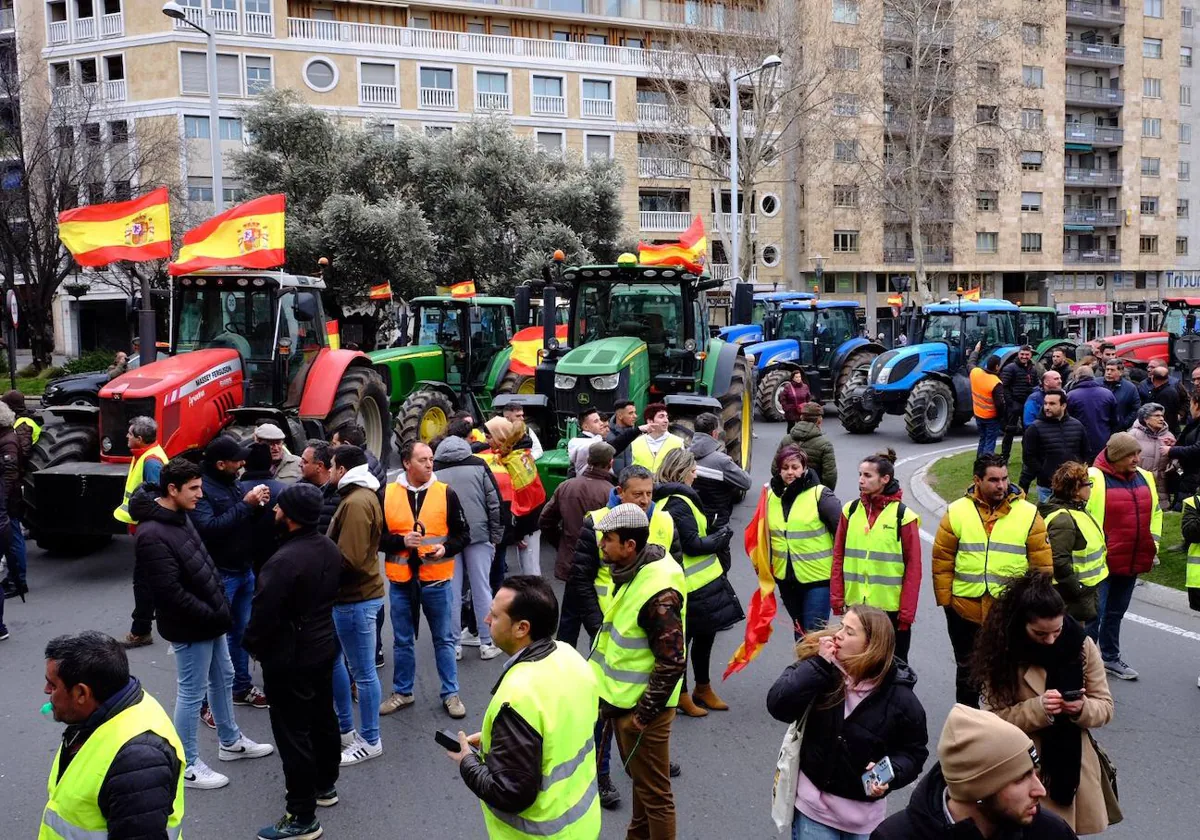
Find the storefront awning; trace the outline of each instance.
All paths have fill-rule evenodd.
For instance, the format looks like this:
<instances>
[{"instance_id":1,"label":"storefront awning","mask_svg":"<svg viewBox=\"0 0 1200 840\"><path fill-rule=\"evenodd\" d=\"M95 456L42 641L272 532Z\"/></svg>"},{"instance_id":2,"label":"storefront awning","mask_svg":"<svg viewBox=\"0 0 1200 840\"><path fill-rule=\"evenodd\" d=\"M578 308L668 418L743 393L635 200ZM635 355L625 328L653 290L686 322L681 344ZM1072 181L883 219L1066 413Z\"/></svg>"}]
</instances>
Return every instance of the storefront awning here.
<instances>
[{"instance_id":1,"label":"storefront awning","mask_svg":"<svg viewBox=\"0 0 1200 840\"><path fill-rule=\"evenodd\" d=\"M1095 227L1091 225L1071 224L1064 224L1064 230L1071 232L1093 232Z\"/></svg>"},{"instance_id":2,"label":"storefront awning","mask_svg":"<svg viewBox=\"0 0 1200 840\"><path fill-rule=\"evenodd\" d=\"M1064 148L1066 151L1089 152L1093 150L1093 148L1090 144L1076 143L1065 143Z\"/></svg>"}]
</instances>

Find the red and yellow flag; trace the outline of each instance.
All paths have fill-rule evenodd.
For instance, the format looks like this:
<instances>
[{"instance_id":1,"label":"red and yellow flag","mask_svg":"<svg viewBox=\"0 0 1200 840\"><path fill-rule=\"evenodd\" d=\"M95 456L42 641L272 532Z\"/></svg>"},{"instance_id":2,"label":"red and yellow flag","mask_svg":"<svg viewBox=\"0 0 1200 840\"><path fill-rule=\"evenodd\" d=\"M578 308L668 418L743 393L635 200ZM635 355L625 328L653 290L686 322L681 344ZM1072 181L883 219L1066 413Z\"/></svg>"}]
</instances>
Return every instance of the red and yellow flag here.
<instances>
[{"instance_id":1,"label":"red and yellow flag","mask_svg":"<svg viewBox=\"0 0 1200 840\"><path fill-rule=\"evenodd\" d=\"M522 376L529 376L533 374L538 363L537 352L543 348L543 326L531 326L518 331L510 342L512 349L510 360L510 370ZM568 325L556 325L554 334L560 343L565 343L568 338Z\"/></svg>"},{"instance_id":2,"label":"red and yellow flag","mask_svg":"<svg viewBox=\"0 0 1200 840\"><path fill-rule=\"evenodd\" d=\"M369 294L369 300L389 300L393 297L389 282L370 287Z\"/></svg>"},{"instance_id":3,"label":"red and yellow flag","mask_svg":"<svg viewBox=\"0 0 1200 840\"><path fill-rule=\"evenodd\" d=\"M464 281L450 286L450 295L454 298L464 298L476 296L476 288L473 281Z\"/></svg>"},{"instance_id":4,"label":"red and yellow flag","mask_svg":"<svg viewBox=\"0 0 1200 840\"><path fill-rule=\"evenodd\" d=\"M769 640L772 630L772 623L777 612L774 577L772 572L770 554L770 540L767 511L769 487L764 487L754 515L744 532L744 546L757 574L759 586L752 596L747 611L744 640L732 657L723 675L723 680L741 670L754 659Z\"/></svg>"},{"instance_id":5,"label":"red and yellow flag","mask_svg":"<svg viewBox=\"0 0 1200 840\"><path fill-rule=\"evenodd\" d=\"M58 216L60 239L80 266L97 267L121 260L138 262L171 257L171 237L167 187L160 187L137 199L129 201L87 206L65 211Z\"/></svg>"},{"instance_id":6,"label":"red and yellow flag","mask_svg":"<svg viewBox=\"0 0 1200 840\"><path fill-rule=\"evenodd\" d=\"M903 306L903 295L890 295L887 299L887 305L894 307L899 307Z\"/></svg>"},{"instance_id":7,"label":"red and yellow flag","mask_svg":"<svg viewBox=\"0 0 1200 840\"><path fill-rule=\"evenodd\" d=\"M973 288L963 293L963 300L969 301L978 302L981 296L981 292L980 288Z\"/></svg>"},{"instance_id":8,"label":"red and yellow flag","mask_svg":"<svg viewBox=\"0 0 1200 840\"><path fill-rule=\"evenodd\" d=\"M180 275L211 267L234 266L259 269L273 268L285 262L285 234L284 230L285 196L281 194L263 196L236 206L206 221L186 234L177 260L169 265L170 275Z\"/></svg>"},{"instance_id":9,"label":"red and yellow flag","mask_svg":"<svg viewBox=\"0 0 1200 840\"><path fill-rule=\"evenodd\" d=\"M479 453L479 457L485 461L491 469L502 499L510 502L513 515L517 517L530 513L546 500L546 495L530 449L514 449L506 455L502 455L489 449Z\"/></svg>"},{"instance_id":10,"label":"red and yellow flag","mask_svg":"<svg viewBox=\"0 0 1200 840\"><path fill-rule=\"evenodd\" d=\"M702 218L697 214L688 230L684 232L676 243L650 244L638 242L638 262L645 265L675 265L684 267L695 273L700 273L704 270L707 248L707 239Z\"/></svg>"},{"instance_id":11,"label":"red and yellow flag","mask_svg":"<svg viewBox=\"0 0 1200 840\"><path fill-rule=\"evenodd\" d=\"M335 350L340 349L340 333L339 322L335 320L326 321L327 345L330 349Z\"/></svg>"}]
</instances>

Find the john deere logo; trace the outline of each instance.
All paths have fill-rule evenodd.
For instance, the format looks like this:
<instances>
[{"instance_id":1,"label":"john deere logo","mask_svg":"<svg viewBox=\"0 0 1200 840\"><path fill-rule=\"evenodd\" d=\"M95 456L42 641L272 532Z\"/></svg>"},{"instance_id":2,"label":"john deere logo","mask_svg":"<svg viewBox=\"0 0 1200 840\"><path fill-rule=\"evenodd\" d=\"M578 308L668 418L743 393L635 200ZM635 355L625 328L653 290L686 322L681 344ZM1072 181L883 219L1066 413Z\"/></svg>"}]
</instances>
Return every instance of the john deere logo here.
<instances>
[{"instance_id":1,"label":"john deere logo","mask_svg":"<svg viewBox=\"0 0 1200 840\"><path fill-rule=\"evenodd\" d=\"M577 399L579 403L585 405L590 402L590 394L586 392L582 392L577 395Z\"/></svg>"}]
</instances>

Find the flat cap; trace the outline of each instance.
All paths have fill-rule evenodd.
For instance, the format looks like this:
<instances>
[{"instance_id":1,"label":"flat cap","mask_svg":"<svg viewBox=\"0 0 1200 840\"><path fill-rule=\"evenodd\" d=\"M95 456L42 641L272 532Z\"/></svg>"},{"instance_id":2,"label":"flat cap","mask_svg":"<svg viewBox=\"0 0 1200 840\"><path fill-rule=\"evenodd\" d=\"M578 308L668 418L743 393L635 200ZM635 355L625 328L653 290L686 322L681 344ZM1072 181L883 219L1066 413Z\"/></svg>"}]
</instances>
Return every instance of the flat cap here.
<instances>
[{"instance_id":1,"label":"flat cap","mask_svg":"<svg viewBox=\"0 0 1200 840\"><path fill-rule=\"evenodd\" d=\"M643 528L649 528L649 521L645 513L639 506L629 503L623 503L610 510L595 526L595 530L602 533L626 529Z\"/></svg>"}]
</instances>

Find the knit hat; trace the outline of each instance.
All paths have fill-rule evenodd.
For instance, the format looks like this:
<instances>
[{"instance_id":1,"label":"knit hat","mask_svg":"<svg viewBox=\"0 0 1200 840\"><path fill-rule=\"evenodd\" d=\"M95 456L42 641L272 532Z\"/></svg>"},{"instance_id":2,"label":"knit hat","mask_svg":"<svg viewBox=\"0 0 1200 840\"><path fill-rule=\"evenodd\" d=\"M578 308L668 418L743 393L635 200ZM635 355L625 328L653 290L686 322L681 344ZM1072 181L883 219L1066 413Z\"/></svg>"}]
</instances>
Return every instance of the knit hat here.
<instances>
[{"instance_id":1,"label":"knit hat","mask_svg":"<svg viewBox=\"0 0 1200 840\"><path fill-rule=\"evenodd\" d=\"M1112 435L1107 442L1105 449L1106 458L1110 464L1136 453L1140 453L1141 448L1136 438L1128 432L1119 432Z\"/></svg>"},{"instance_id":2,"label":"knit hat","mask_svg":"<svg viewBox=\"0 0 1200 840\"><path fill-rule=\"evenodd\" d=\"M24 394L18 390L10 390L3 395L0 400L14 410L14 412L22 412L26 410L26 402Z\"/></svg>"},{"instance_id":3,"label":"knit hat","mask_svg":"<svg viewBox=\"0 0 1200 840\"><path fill-rule=\"evenodd\" d=\"M989 712L974 709L962 704L955 704L945 722L938 744L938 757L952 799L961 802L974 802L995 794L1007 785L1025 775L1037 762L1037 752L1031 739L1017 727Z\"/></svg>"},{"instance_id":4,"label":"knit hat","mask_svg":"<svg viewBox=\"0 0 1200 840\"><path fill-rule=\"evenodd\" d=\"M615 507L595 525L595 530L601 534L624 529L649 528L649 521L645 512L637 505L630 503L623 503Z\"/></svg>"},{"instance_id":5,"label":"knit hat","mask_svg":"<svg viewBox=\"0 0 1200 840\"><path fill-rule=\"evenodd\" d=\"M321 512L323 499L321 491L313 485L305 483L296 483L287 486L278 497L277 503L287 517L300 526L309 527L314 527L318 524Z\"/></svg>"},{"instance_id":6,"label":"knit hat","mask_svg":"<svg viewBox=\"0 0 1200 840\"><path fill-rule=\"evenodd\" d=\"M264 442L279 441L283 441L285 437L284 433L277 425L269 423L264 423L257 427L254 434L256 439Z\"/></svg>"},{"instance_id":7,"label":"knit hat","mask_svg":"<svg viewBox=\"0 0 1200 840\"><path fill-rule=\"evenodd\" d=\"M822 404L815 402L806 402L801 409L801 416L805 418L823 418L824 414L824 409Z\"/></svg>"}]
</instances>

